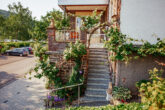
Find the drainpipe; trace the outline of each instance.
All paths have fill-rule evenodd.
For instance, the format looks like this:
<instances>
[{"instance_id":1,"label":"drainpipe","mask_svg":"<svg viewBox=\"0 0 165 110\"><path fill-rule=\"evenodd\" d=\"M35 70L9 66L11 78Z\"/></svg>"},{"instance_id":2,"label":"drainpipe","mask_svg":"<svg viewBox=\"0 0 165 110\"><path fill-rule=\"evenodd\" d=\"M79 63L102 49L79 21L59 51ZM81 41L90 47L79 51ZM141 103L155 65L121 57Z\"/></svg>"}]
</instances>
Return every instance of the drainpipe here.
<instances>
[{"instance_id":1,"label":"drainpipe","mask_svg":"<svg viewBox=\"0 0 165 110\"><path fill-rule=\"evenodd\" d=\"M66 6L64 6L64 17L66 18L67 17L66 10Z\"/></svg>"}]
</instances>

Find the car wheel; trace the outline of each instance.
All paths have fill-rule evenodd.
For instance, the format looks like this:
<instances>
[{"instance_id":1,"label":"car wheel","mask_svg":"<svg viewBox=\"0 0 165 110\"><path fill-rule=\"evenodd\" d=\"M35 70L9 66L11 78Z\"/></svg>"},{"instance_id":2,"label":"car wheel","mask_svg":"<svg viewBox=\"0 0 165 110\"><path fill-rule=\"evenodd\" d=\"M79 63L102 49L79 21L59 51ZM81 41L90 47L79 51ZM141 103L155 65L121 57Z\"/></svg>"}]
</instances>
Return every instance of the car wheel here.
<instances>
[{"instance_id":1,"label":"car wheel","mask_svg":"<svg viewBox=\"0 0 165 110\"><path fill-rule=\"evenodd\" d=\"M20 54L21 58L23 55L24 54Z\"/></svg>"}]
</instances>

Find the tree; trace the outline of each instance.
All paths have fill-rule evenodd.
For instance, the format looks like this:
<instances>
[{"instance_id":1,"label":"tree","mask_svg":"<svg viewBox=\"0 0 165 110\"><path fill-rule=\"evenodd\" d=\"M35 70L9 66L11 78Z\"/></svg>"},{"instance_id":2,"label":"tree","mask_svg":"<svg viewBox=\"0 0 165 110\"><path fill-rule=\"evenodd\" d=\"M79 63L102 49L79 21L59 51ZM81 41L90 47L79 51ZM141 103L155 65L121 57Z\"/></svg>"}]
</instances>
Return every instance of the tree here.
<instances>
[{"instance_id":1,"label":"tree","mask_svg":"<svg viewBox=\"0 0 165 110\"><path fill-rule=\"evenodd\" d=\"M0 15L0 39L3 39L5 35L4 33L5 31L5 26L6 18L4 16Z\"/></svg>"},{"instance_id":2,"label":"tree","mask_svg":"<svg viewBox=\"0 0 165 110\"><path fill-rule=\"evenodd\" d=\"M108 22L101 23L100 20L101 22L101 17L103 13L102 11L101 13L97 15L97 10L93 11L93 12L91 16L81 16L83 17L80 16L83 22L81 29L87 33L88 35L89 33L88 45L88 49L90 45L90 41L93 33L94 34L98 29L105 29L106 26L111 27L112 25L112 23Z\"/></svg>"},{"instance_id":3,"label":"tree","mask_svg":"<svg viewBox=\"0 0 165 110\"><path fill-rule=\"evenodd\" d=\"M10 36L12 36L12 38L20 40L27 40L31 39L31 37L29 33L29 30L33 28L33 20L31 11L27 8L24 8L20 2L17 3L19 4L14 3L9 5L8 6L10 12L10 16L7 18L6 23L6 32L5 30L6 35L5 35L7 39Z\"/></svg>"},{"instance_id":4,"label":"tree","mask_svg":"<svg viewBox=\"0 0 165 110\"><path fill-rule=\"evenodd\" d=\"M53 9L53 11L48 12L45 17L44 15L42 18L43 22L44 21L48 24L49 24L51 19L54 19L55 23L55 26L57 30L59 30L69 28L70 24L69 21L69 17L66 16L60 11Z\"/></svg>"},{"instance_id":5,"label":"tree","mask_svg":"<svg viewBox=\"0 0 165 110\"><path fill-rule=\"evenodd\" d=\"M31 34L33 39L39 41L48 39L47 38L47 34L46 30L50 23L50 20L53 19L54 19L55 23L55 27L57 31L58 30L69 28L70 24L69 23L69 17L65 17L63 13L57 10L53 9L52 11L48 12L47 13L45 16L42 16L40 21L35 20L35 25L33 29L33 30L30 31L30 35Z\"/></svg>"},{"instance_id":6,"label":"tree","mask_svg":"<svg viewBox=\"0 0 165 110\"><path fill-rule=\"evenodd\" d=\"M46 40L47 39L47 35L46 28L48 27L48 23L41 20L39 21L35 20L35 25L33 29L28 31L30 32L30 33L32 37L32 39L36 41L37 39L37 41Z\"/></svg>"}]
</instances>

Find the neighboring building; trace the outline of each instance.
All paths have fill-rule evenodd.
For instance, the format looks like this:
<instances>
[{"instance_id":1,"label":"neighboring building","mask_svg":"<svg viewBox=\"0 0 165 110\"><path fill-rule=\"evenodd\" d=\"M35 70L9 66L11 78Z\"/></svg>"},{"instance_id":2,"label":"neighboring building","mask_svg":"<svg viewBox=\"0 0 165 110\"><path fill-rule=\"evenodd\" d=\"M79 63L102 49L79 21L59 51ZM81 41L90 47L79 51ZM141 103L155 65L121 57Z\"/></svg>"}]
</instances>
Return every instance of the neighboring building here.
<instances>
[{"instance_id":1,"label":"neighboring building","mask_svg":"<svg viewBox=\"0 0 165 110\"><path fill-rule=\"evenodd\" d=\"M122 33L127 35L133 38L140 39L148 40L149 42L154 43L156 42L156 38L153 36L157 36L161 38L161 39L165 38L165 21L164 23L165 15L165 1L163 0L58 0L58 3L61 8L62 9L67 13L71 13L80 16L91 15L94 10L97 9L99 14L100 11L104 11L103 15L101 19L101 22L109 21L109 22L113 20L111 19L116 19L115 25L120 29ZM140 80L144 79L148 79L149 75L148 74L148 70L154 68L152 67L156 67L160 68L161 67L156 64L155 60L165 63L165 58L160 57L156 58L152 56L149 56L144 58L140 58L137 60L132 60L129 64L125 64L125 63L120 61L114 62L110 62L110 70L113 72L114 76L113 81L115 86L123 86L127 87L133 91L137 91L137 88L135 87L135 83ZM85 33L79 29L81 25L81 19L78 17L71 17L70 20L71 26L71 30L78 32L79 38L81 41L85 42L87 41L87 37L86 33ZM65 49L66 43L62 42L52 42L52 37L48 40L51 42L49 46L50 48L51 46L50 51L56 51L61 49ZM97 34L102 34L102 32L98 30ZM67 33L65 29L65 34Z\"/></svg>"}]
</instances>

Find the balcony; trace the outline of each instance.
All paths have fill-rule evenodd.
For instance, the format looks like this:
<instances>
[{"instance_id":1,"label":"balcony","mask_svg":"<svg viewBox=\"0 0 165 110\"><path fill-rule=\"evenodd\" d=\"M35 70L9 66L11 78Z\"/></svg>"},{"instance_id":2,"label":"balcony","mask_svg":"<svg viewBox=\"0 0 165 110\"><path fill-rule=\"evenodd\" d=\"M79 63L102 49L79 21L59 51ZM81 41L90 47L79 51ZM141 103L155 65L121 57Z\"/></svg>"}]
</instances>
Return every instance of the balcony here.
<instances>
[{"instance_id":1,"label":"balcony","mask_svg":"<svg viewBox=\"0 0 165 110\"><path fill-rule=\"evenodd\" d=\"M108 5L109 0L58 0L58 5Z\"/></svg>"},{"instance_id":2,"label":"balcony","mask_svg":"<svg viewBox=\"0 0 165 110\"><path fill-rule=\"evenodd\" d=\"M56 30L56 34L55 41L58 42L75 42L76 40L80 40L80 33L75 31L76 30L58 30L57 32Z\"/></svg>"},{"instance_id":3,"label":"balcony","mask_svg":"<svg viewBox=\"0 0 165 110\"><path fill-rule=\"evenodd\" d=\"M89 10L87 11L91 10L95 10L95 9L99 10L103 10L105 11L108 5L109 1L110 0L58 0L58 4L64 11L65 9L69 11L73 11L82 10L80 11L85 10Z\"/></svg>"}]
</instances>

